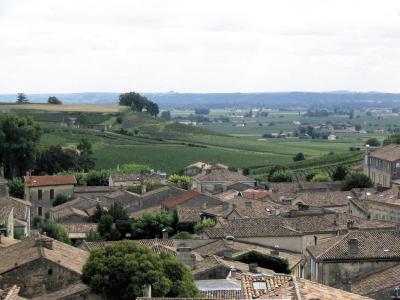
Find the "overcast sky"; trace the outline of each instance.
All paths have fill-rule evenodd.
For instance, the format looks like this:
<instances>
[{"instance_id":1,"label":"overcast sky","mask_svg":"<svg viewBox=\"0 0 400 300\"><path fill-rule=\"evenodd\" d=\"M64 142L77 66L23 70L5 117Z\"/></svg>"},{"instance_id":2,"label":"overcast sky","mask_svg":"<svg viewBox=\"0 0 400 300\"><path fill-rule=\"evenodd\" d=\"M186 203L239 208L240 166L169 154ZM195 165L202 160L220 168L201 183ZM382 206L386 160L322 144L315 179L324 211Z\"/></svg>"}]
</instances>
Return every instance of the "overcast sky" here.
<instances>
[{"instance_id":1,"label":"overcast sky","mask_svg":"<svg viewBox=\"0 0 400 300\"><path fill-rule=\"evenodd\" d=\"M318 91L339 90L400 92L400 0L259 0L16 0L0 0L0 93L16 93L107 91L121 92L132 90L143 92L164 92L172 90L180 92L245 92L268 91Z\"/></svg>"}]
</instances>

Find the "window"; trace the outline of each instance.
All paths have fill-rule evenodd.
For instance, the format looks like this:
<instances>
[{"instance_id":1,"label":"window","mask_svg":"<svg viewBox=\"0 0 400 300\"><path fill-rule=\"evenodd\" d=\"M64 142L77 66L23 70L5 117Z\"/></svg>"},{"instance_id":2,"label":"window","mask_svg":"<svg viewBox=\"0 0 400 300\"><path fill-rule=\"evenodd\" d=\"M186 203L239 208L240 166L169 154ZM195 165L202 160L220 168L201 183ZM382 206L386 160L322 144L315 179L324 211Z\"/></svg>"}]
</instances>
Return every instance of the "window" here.
<instances>
[{"instance_id":1,"label":"window","mask_svg":"<svg viewBox=\"0 0 400 300\"><path fill-rule=\"evenodd\" d=\"M38 215L41 216L42 216L42 207L38 207Z\"/></svg>"},{"instance_id":2,"label":"window","mask_svg":"<svg viewBox=\"0 0 400 300\"><path fill-rule=\"evenodd\" d=\"M54 199L54 189L50 189L50 199Z\"/></svg>"},{"instance_id":3,"label":"window","mask_svg":"<svg viewBox=\"0 0 400 300\"><path fill-rule=\"evenodd\" d=\"M40 188L38 191L38 200L42 200L42 191Z\"/></svg>"},{"instance_id":4,"label":"window","mask_svg":"<svg viewBox=\"0 0 400 300\"><path fill-rule=\"evenodd\" d=\"M51 269L48 270L48 275L52 275L53 274L53 270Z\"/></svg>"}]
</instances>

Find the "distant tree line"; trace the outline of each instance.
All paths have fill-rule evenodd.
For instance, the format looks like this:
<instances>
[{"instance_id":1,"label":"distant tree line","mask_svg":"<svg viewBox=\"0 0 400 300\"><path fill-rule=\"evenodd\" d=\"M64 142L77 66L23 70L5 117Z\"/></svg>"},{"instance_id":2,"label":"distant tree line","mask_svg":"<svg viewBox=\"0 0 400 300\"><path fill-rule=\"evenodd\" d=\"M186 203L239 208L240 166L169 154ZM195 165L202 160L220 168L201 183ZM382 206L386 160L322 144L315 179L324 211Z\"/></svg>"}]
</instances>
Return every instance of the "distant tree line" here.
<instances>
[{"instance_id":1,"label":"distant tree line","mask_svg":"<svg viewBox=\"0 0 400 300\"><path fill-rule=\"evenodd\" d=\"M149 114L153 116L157 116L159 113L159 108L157 104L151 101L144 96L140 95L139 93L133 92L130 92L122 94L119 97L119 105L128 106L134 111L141 112L145 109Z\"/></svg>"}]
</instances>

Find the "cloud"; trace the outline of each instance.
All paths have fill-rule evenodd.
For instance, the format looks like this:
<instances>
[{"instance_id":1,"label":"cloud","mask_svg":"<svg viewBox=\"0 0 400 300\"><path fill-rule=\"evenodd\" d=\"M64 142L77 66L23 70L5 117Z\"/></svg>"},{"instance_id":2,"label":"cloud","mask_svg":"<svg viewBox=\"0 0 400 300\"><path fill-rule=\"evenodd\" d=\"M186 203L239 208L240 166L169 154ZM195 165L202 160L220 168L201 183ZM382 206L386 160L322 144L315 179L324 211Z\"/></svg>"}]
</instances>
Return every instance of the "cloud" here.
<instances>
[{"instance_id":1,"label":"cloud","mask_svg":"<svg viewBox=\"0 0 400 300\"><path fill-rule=\"evenodd\" d=\"M0 0L0 93L23 91L32 92L124 91L134 89L141 91L194 91L203 92L301 90L371 90L398 91L397 69L400 59L397 54L400 50L400 5L399 1L349 0L324 1L316 0L217 0L190 1L186 0L56 0Z\"/></svg>"}]
</instances>

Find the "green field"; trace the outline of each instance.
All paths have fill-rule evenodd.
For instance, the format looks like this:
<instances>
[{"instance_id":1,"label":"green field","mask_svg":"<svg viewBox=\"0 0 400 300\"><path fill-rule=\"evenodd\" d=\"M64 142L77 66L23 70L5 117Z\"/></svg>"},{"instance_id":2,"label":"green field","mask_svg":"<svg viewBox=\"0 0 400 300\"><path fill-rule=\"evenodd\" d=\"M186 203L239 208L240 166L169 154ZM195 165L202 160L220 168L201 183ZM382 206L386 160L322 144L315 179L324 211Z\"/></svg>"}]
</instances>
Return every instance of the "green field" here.
<instances>
[{"instance_id":1,"label":"green field","mask_svg":"<svg viewBox=\"0 0 400 300\"><path fill-rule=\"evenodd\" d=\"M278 164L292 165L294 154L302 152L310 163L297 171L298 174L305 173L322 163L317 158L324 157L332 152L339 156L326 164L326 170L341 162L353 163L362 157L349 154L349 147L354 143L361 143L370 137L376 137L376 134L366 134L338 135L338 140L334 141L291 138L259 140L264 133L295 130L296 126L292 122L298 120L312 124L318 124L327 121L322 118L306 118L296 113L273 111L266 117L254 118L238 118L238 110L211 110L210 118L225 115L230 117L231 123L215 123L199 126L190 126L172 122L166 122L143 113L135 113L125 109L93 107L93 112L88 107L84 112L88 117L91 124L106 124L112 127L106 131L62 127L56 124L66 117L76 118L79 114L77 108L69 107L63 111L54 111L55 106L51 106L52 110L46 111L45 106L39 108L21 110L19 106L10 110L21 115L28 115L40 123L44 131L41 141L41 149L58 144L68 147L75 147L83 137L92 143L96 160L96 168L109 168L128 163L136 163L145 164L154 169L174 172L195 161L211 162L216 161L238 168L250 167L255 175L265 174L260 167ZM392 127L399 118L394 117L387 120L372 118L372 129L390 123ZM189 116L191 111L172 111L172 115ZM232 126L236 122L246 121L246 127L238 127ZM366 122L363 115L353 123L359 122ZM345 121L342 117L331 117L335 119ZM381 140L385 136L378 136ZM312 161L316 162L313 166Z\"/></svg>"}]
</instances>

